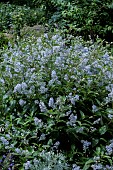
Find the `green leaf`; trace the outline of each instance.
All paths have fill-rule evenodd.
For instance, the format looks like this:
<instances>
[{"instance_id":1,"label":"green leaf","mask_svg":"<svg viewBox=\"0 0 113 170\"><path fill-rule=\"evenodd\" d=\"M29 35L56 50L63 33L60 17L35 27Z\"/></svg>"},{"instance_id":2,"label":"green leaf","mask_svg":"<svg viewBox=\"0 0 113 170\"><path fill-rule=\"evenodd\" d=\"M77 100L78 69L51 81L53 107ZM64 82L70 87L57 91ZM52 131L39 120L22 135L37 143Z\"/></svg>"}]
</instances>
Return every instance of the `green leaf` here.
<instances>
[{"instance_id":1,"label":"green leaf","mask_svg":"<svg viewBox=\"0 0 113 170\"><path fill-rule=\"evenodd\" d=\"M110 26L108 26L108 31L111 31L112 29L112 27Z\"/></svg>"},{"instance_id":2,"label":"green leaf","mask_svg":"<svg viewBox=\"0 0 113 170\"><path fill-rule=\"evenodd\" d=\"M90 165L85 164L85 167L84 165L83 170L88 170L90 167Z\"/></svg>"},{"instance_id":3,"label":"green leaf","mask_svg":"<svg viewBox=\"0 0 113 170\"><path fill-rule=\"evenodd\" d=\"M107 108L106 111L108 114L113 114L113 109L109 108Z\"/></svg>"},{"instance_id":4,"label":"green leaf","mask_svg":"<svg viewBox=\"0 0 113 170\"><path fill-rule=\"evenodd\" d=\"M106 133L107 129L106 125L102 126L99 130L99 133L102 135Z\"/></svg>"},{"instance_id":5,"label":"green leaf","mask_svg":"<svg viewBox=\"0 0 113 170\"><path fill-rule=\"evenodd\" d=\"M99 143L99 139L92 139L92 147L94 147Z\"/></svg>"},{"instance_id":6,"label":"green leaf","mask_svg":"<svg viewBox=\"0 0 113 170\"><path fill-rule=\"evenodd\" d=\"M91 158L90 160L88 160L85 164L83 168L83 170L85 170L89 169L90 165L90 164L94 162Z\"/></svg>"},{"instance_id":7,"label":"green leaf","mask_svg":"<svg viewBox=\"0 0 113 170\"><path fill-rule=\"evenodd\" d=\"M102 148L98 147L96 149L96 154L99 155L100 155L101 151L101 149Z\"/></svg>"},{"instance_id":8,"label":"green leaf","mask_svg":"<svg viewBox=\"0 0 113 170\"><path fill-rule=\"evenodd\" d=\"M84 119L85 119L85 115L80 109L81 118Z\"/></svg>"}]
</instances>

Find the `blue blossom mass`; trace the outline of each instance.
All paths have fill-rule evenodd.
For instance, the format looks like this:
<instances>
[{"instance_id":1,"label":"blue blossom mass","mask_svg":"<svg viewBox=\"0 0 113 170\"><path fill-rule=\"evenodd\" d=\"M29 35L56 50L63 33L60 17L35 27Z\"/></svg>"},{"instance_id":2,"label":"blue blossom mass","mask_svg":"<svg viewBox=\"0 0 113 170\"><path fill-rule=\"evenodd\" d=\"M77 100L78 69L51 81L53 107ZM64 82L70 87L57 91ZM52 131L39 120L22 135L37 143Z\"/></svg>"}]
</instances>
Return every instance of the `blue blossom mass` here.
<instances>
[{"instance_id":1,"label":"blue blossom mass","mask_svg":"<svg viewBox=\"0 0 113 170\"><path fill-rule=\"evenodd\" d=\"M109 169L113 170L113 141L112 137L113 131L113 58L111 53L100 44L89 41L86 44L81 37L68 37L62 36L62 32L56 31L56 33L44 33L42 36L38 37L34 35L24 38L14 45L8 42L8 48L4 48L1 53L0 62L0 112L1 116L0 123L0 168L11 169L40 170L84 170L88 169L99 170L105 170Z\"/></svg>"}]
</instances>

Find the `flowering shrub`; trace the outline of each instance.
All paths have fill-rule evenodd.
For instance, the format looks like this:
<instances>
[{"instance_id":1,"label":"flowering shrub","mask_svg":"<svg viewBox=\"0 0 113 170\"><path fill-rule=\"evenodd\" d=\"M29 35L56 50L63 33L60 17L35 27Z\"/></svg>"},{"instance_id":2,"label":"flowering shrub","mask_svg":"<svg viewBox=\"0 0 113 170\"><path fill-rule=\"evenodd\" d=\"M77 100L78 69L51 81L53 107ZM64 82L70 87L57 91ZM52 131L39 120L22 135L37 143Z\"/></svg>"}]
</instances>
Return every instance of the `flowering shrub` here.
<instances>
[{"instance_id":1,"label":"flowering shrub","mask_svg":"<svg viewBox=\"0 0 113 170\"><path fill-rule=\"evenodd\" d=\"M70 46L66 46L67 42L62 37L59 31L53 34L45 34L38 38L34 36L24 39L16 45L8 44L8 48L3 51L1 55L0 66L0 139L0 157L1 167L5 169L9 168L20 169L34 169L61 170L65 169L74 170L86 170L90 168L94 170L101 169L113 169L113 138L112 136L113 130L113 57L98 42L94 44L91 42L85 43L80 37L72 38Z\"/></svg>"}]
</instances>

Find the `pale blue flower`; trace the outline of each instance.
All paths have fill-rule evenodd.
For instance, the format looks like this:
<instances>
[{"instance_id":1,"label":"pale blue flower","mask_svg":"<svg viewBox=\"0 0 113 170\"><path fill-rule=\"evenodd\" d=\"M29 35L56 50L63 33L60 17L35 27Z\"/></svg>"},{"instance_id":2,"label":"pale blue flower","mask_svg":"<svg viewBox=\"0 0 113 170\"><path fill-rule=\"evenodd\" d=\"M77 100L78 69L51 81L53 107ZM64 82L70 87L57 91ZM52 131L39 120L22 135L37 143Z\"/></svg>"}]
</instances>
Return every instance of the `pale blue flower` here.
<instances>
[{"instance_id":1,"label":"pale blue flower","mask_svg":"<svg viewBox=\"0 0 113 170\"><path fill-rule=\"evenodd\" d=\"M113 99L113 88L112 90L108 95L108 96L112 101Z\"/></svg>"},{"instance_id":2,"label":"pale blue flower","mask_svg":"<svg viewBox=\"0 0 113 170\"><path fill-rule=\"evenodd\" d=\"M96 105L92 105L92 112L97 112L98 110L97 106Z\"/></svg>"},{"instance_id":3,"label":"pale blue flower","mask_svg":"<svg viewBox=\"0 0 113 170\"><path fill-rule=\"evenodd\" d=\"M67 74L65 74L64 78L67 82L69 79L69 78Z\"/></svg>"},{"instance_id":4,"label":"pale blue flower","mask_svg":"<svg viewBox=\"0 0 113 170\"><path fill-rule=\"evenodd\" d=\"M101 163L97 164L95 164L91 166L93 169L94 170L103 170L103 167Z\"/></svg>"},{"instance_id":5,"label":"pale blue flower","mask_svg":"<svg viewBox=\"0 0 113 170\"><path fill-rule=\"evenodd\" d=\"M15 152L19 154L21 153L21 150L19 148L15 148Z\"/></svg>"},{"instance_id":6,"label":"pale blue flower","mask_svg":"<svg viewBox=\"0 0 113 170\"><path fill-rule=\"evenodd\" d=\"M75 105L75 101L76 101L74 97L73 97L71 99L70 98L71 104Z\"/></svg>"},{"instance_id":7,"label":"pale blue flower","mask_svg":"<svg viewBox=\"0 0 113 170\"><path fill-rule=\"evenodd\" d=\"M20 94L22 89L21 84L17 84L14 89L14 92L19 92Z\"/></svg>"},{"instance_id":8,"label":"pale blue flower","mask_svg":"<svg viewBox=\"0 0 113 170\"><path fill-rule=\"evenodd\" d=\"M50 86L52 86L54 84L55 80L54 81L53 79L49 81L48 84Z\"/></svg>"},{"instance_id":9,"label":"pale blue flower","mask_svg":"<svg viewBox=\"0 0 113 170\"><path fill-rule=\"evenodd\" d=\"M52 52L58 52L60 50L60 46L53 46L52 50L54 51Z\"/></svg>"},{"instance_id":10,"label":"pale blue flower","mask_svg":"<svg viewBox=\"0 0 113 170\"><path fill-rule=\"evenodd\" d=\"M89 142L86 140L81 140L81 143L83 143L83 150L86 151L89 147L91 144L91 142Z\"/></svg>"},{"instance_id":11,"label":"pale blue flower","mask_svg":"<svg viewBox=\"0 0 113 170\"><path fill-rule=\"evenodd\" d=\"M46 112L47 110L47 109L43 101L40 101L39 105L41 112Z\"/></svg>"},{"instance_id":12,"label":"pale blue flower","mask_svg":"<svg viewBox=\"0 0 113 170\"><path fill-rule=\"evenodd\" d=\"M5 83L4 79L0 79L0 83L4 84Z\"/></svg>"},{"instance_id":13,"label":"pale blue flower","mask_svg":"<svg viewBox=\"0 0 113 170\"><path fill-rule=\"evenodd\" d=\"M94 124L100 124L98 123L102 120L99 118L92 123Z\"/></svg>"},{"instance_id":14,"label":"pale blue flower","mask_svg":"<svg viewBox=\"0 0 113 170\"><path fill-rule=\"evenodd\" d=\"M24 82L20 83L22 84L18 84L14 87L14 91L16 94L16 92L20 93L24 92L23 93L25 92L27 88L27 84Z\"/></svg>"},{"instance_id":15,"label":"pale blue flower","mask_svg":"<svg viewBox=\"0 0 113 170\"><path fill-rule=\"evenodd\" d=\"M20 106L24 106L26 103L26 101L22 99L20 99L19 102Z\"/></svg>"},{"instance_id":16,"label":"pale blue flower","mask_svg":"<svg viewBox=\"0 0 113 170\"><path fill-rule=\"evenodd\" d=\"M25 170L27 170L31 169L32 166L30 161L27 161L24 165Z\"/></svg>"},{"instance_id":17,"label":"pale blue flower","mask_svg":"<svg viewBox=\"0 0 113 170\"><path fill-rule=\"evenodd\" d=\"M80 170L80 166L78 166L75 164L72 165L72 170Z\"/></svg>"},{"instance_id":18,"label":"pale blue flower","mask_svg":"<svg viewBox=\"0 0 113 170\"><path fill-rule=\"evenodd\" d=\"M106 148L107 154L110 155L113 153L113 146L110 144L111 145L107 145Z\"/></svg>"},{"instance_id":19,"label":"pale blue flower","mask_svg":"<svg viewBox=\"0 0 113 170\"><path fill-rule=\"evenodd\" d=\"M111 119L113 119L113 115L112 114L108 114L108 118Z\"/></svg>"},{"instance_id":20,"label":"pale blue flower","mask_svg":"<svg viewBox=\"0 0 113 170\"><path fill-rule=\"evenodd\" d=\"M55 70L53 70L51 74L51 76L53 80L57 80L58 78Z\"/></svg>"},{"instance_id":21,"label":"pale blue flower","mask_svg":"<svg viewBox=\"0 0 113 170\"><path fill-rule=\"evenodd\" d=\"M47 92L48 90L49 89L44 86L46 85L41 85L39 90L41 94L43 94Z\"/></svg>"},{"instance_id":22,"label":"pale blue flower","mask_svg":"<svg viewBox=\"0 0 113 170\"><path fill-rule=\"evenodd\" d=\"M88 47L84 47L83 50L84 54L86 51L86 54L89 50Z\"/></svg>"},{"instance_id":23,"label":"pale blue flower","mask_svg":"<svg viewBox=\"0 0 113 170\"><path fill-rule=\"evenodd\" d=\"M34 119L34 121L36 126L40 124L42 124L42 120L37 118L36 116Z\"/></svg>"},{"instance_id":24,"label":"pale blue flower","mask_svg":"<svg viewBox=\"0 0 113 170\"><path fill-rule=\"evenodd\" d=\"M58 149L58 148L60 144L60 142L59 141L55 142L54 146L53 147L53 148Z\"/></svg>"},{"instance_id":25,"label":"pale blue flower","mask_svg":"<svg viewBox=\"0 0 113 170\"><path fill-rule=\"evenodd\" d=\"M100 156L94 156L93 160L95 161L95 162L100 160Z\"/></svg>"},{"instance_id":26,"label":"pale blue flower","mask_svg":"<svg viewBox=\"0 0 113 170\"><path fill-rule=\"evenodd\" d=\"M37 100L34 101L35 104L39 104L39 101Z\"/></svg>"},{"instance_id":27,"label":"pale blue flower","mask_svg":"<svg viewBox=\"0 0 113 170\"><path fill-rule=\"evenodd\" d=\"M66 112L66 116L69 116L70 115L72 111L70 110Z\"/></svg>"},{"instance_id":28,"label":"pale blue flower","mask_svg":"<svg viewBox=\"0 0 113 170\"><path fill-rule=\"evenodd\" d=\"M48 106L54 108L55 104L54 103L54 98L52 96L49 100Z\"/></svg>"},{"instance_id":29,"label":"pale blue flower","mask_svg":"<svg viewBox=\"0 0 113 170\"><path fill-rule=\"evenodd\" d=\"M113 166L105 165L107 166L103 169L106 170L113 170Z\"/></svg>"},{"instance_id":30,"label":"pale blue flower","mask_svg":"<svg viewBox=\"0 0 113 170\"><path fill-rule=\"evenodd\" d=\"M9 141L4 138L6 137L0 137L1 142L2 140L3 145L9 145Z\"/></svg>"},{"instance_id":31,"label":"pale blue flower","mask_svg":"<svg viewBox=\"0 0 113 170\"><path fill-rule=\"evenodd\" d=\"M74 97L77 102L79 99L79 95L75 95Z\"/></svg>"},{"instance_id":32,"label":"pale blue flower","mask_svg":"<svg viewBox=\"0 0 113 170\"><path fill-rule=\"evenodd\" d=\"M69 122L68 120L67 125L75 126L76 124L77 119L77 115L71 114L69 117Z\"/></svg>"},{"instance_id":33,"label":"pale blue flower","mask_svg":"<svg viewBox=\"0 0 113 170\"><path fill-rule=\"evenodd\" d=\"M39 139L39 141L44 140L46 139L46 135L43 133L42 133Z\"/></svg>"},{"instance_id":34,"label":"pale blue flower","mask_svg":"<svg viewBox=\"0 0 113 170\"><path fill-rule=\"evenodd\" d=\"M9 139L11 139L11 136L8 134L4 135Z\"/></svg>"}]
</instances>

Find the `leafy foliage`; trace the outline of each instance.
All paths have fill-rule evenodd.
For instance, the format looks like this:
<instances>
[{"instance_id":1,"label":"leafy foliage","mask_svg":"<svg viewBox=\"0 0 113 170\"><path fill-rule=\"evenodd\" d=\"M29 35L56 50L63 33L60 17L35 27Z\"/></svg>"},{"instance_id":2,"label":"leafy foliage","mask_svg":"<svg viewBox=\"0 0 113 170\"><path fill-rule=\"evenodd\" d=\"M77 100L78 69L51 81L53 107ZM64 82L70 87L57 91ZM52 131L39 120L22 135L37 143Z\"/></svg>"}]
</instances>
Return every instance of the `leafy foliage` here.
<instances>
[{"instance_id":1,"label":"leafy foliage","mask_svg":"<svg viewBox=\"0 0 113 170\"><path fill-rule=\"evenodd\" d=\"M42 1L42 3L44 3L46 7L46 13L50 14L46 16L49 17L49 24L52 25L57 24L57 27L62 28L67 32L72 34L75 36L77 36L82 35L86 41L87 40L89 39L89 35L95 42L97 36L104 39L109 42L113 41L113 20L112 16L113 10L113 4L110 0L104 1L97 0L85 1L79 1L61 0L51 0L47 1L49 5L46 5L45 1ZM53 9L51 12L50 8L50 6L52 10Z\"/></svg>"},{"instance_id":2,"label":"leafy foliage","mask_svg":"<svg viewBox=\"0 0 113 170\"><path fill-rule=\"evenodd\" d=\"M1 33L0 36L0 48L4 48L3 47L8 45L8 41L9 41L7 37L5 35Z\"/></svg>"},{"instance_id":3,"label":"leafy foliage","mask_svg":"<svg viewBox=\"0 0 113 170\"><path fill-rule=\"evenodd\" d=\"M43 21L43 11L42 13L41 9L30 9L30 7L26 7L26 6L21 7L14 5L8 4L4 4L0 3L0 31L7 31L7 30L13 33L20 35L20 30L24 25L31 26L32 26Z\"/></svg>"},{"instance_id":4,"label":"leafy foliage","mask_svg":"<svg viewBox=\"0 0 113 170\"><path fill-rule=\"evenodd\" d=\"M85 40L87 40L91 38L93 41L96 41L97 36L109 42L113 42L113 20L112 16L113 10L113 5L111 1L109 0L105 1L105 0L102 1L98 0L77 1L65 0L40 0L36 1L36 0L29 1L25 1L21 0L22 1L15 1L17 0L8 2L20 5L24 5L25 4L33 8L32 11L27 8L23 7L23 11L20 10L19 13L15 11L23 23L30 24L31 25L35 24L37 21L46 22L48 21L48 25L49 25L51 29L51 26L63 29L66 34L68 33L73 35L76 36L83 36ZM12 17L10 17L10 11L8 12L5 20L3 19L1 23L5 21L8 24L4 24L8 26L9 26L12 21ZM4 11L2 14L3 15Z\"/></svg>"}]
</instances>

